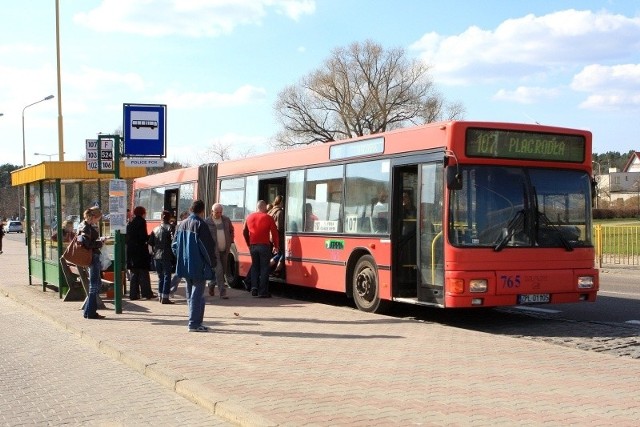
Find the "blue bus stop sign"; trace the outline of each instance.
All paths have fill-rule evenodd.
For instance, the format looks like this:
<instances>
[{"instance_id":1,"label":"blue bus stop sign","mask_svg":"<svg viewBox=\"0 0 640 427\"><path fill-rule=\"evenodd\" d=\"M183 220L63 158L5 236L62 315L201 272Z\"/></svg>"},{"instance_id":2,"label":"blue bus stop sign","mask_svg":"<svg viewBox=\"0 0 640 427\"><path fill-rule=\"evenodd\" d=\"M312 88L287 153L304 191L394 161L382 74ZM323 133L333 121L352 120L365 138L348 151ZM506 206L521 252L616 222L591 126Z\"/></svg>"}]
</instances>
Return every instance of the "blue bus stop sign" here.
<instances>
[{"instance_id":1,"label":"blue bus stop sign","mask_svg":"<svg viewBox=\"0 0 640 427\"><path fill-rule=\"evenodd\" d=\"M124 143L123 152L123 156L141 156L166 157L166 105L134 104L123 104L123 111L124 115L123 122Z\"/></svg>"}]
</instances>

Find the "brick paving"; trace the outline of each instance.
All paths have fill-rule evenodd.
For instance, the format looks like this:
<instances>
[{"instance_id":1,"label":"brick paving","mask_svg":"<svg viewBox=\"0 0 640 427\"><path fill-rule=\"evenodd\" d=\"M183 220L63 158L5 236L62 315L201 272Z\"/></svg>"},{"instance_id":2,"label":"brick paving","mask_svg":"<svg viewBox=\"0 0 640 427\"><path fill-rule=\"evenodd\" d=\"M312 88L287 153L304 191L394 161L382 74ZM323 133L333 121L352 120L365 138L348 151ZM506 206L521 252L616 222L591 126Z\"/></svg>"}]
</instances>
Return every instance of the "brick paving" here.
<instances>
[{"instance_id":1,"label":"brick paving","mask_svg":"<svg viewBox=\"0 0 640 427\"><path fill-rule=\"evenodd\" d=\"M113 306L107 302L106 320L83 320L79 302L62 302L55 291L42 292L42 286L28 286L25 245L5 240L5 253L1 255L0 292L56 323L60 327L117 360L231 422L251 426L378 426L401 425L453 426L515 425L530 426L636 426L640 424L640 361L550 344L453 328L435 323L424 323L364 313L348 308L279 298L257 299L243 291L231 290L229 300L208 297L204 323L214 328L211 333L188 333L186 329L186 300L177 295L175 305L162 305L155 301L123 301L123 314L114 314Z\"/></svg>"},{"instance_id":2,"label":"brick paving","mask_svg":"<svg viewBox=\"0 0 640 427\"><path fill-rule=\"evenodd\" d=\"M172 426L181 425L209 427L234 425L201 408L147 377L131 373L131 369L106 355L97 352L75 337L38 315L33 315L20 304L8 298L0 298L0 413L0 426L38 425L151 426Z\"/></svg>"}]
</instances>

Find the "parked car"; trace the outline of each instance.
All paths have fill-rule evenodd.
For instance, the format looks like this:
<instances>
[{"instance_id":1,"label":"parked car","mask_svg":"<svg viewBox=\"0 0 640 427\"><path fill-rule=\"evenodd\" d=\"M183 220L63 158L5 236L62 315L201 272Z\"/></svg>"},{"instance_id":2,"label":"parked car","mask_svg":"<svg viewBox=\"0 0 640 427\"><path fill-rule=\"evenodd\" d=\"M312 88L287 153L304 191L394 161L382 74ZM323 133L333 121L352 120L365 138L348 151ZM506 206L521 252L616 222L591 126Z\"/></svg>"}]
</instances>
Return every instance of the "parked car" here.
<instances>
[{"instance_id":1,"label":"parked car","mask_svg":"<svg viewBox=\"0 0 640 427\"><path fill-rule=\"evenodd\" d=\"M11 232L19 233L23 233L23 227L21 222L19 221L9 221L9 222L5 224L5 232L8 233L13 233Z\"/></svg>"}]
</instances>

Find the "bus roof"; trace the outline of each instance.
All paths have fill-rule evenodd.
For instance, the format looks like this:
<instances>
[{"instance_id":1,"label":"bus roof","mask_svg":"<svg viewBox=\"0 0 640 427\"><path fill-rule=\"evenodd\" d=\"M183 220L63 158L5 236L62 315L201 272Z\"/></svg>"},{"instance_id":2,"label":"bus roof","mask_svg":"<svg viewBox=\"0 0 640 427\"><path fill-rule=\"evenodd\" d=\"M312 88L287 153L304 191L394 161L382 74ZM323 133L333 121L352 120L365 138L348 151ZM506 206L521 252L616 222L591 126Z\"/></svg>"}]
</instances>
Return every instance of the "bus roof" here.
<instances>
[{"instance_id":1,"label":"bus roof","mask_svg":"<svg viewBox=\"0 0 640 427\"><path fill-rule=\"evenodd\" d=\"M199 166L192 166L158 173L134 179L137 189L149 187L154 187L166 185L176 185L176 183L182 183L196 181L198 178L198 174Z\"/></svg>"},{"instance_id":2,"label":"bus roof","mask_svg":"<svg viewBox=\"0 0 640 427\"><path fill-rule=\"evenodd\" d=\"M388 155L439 150L451 150L454 145L454 138L462 138L467 128L477 128L518 130L528 132L570 134L585 136L585 161L581 164L590 166L591 156L591 135L590 131L545 125L499 122L465 121L444 121L407 128L402 128L382 133L289 149L270 152L245 158L224 161L217 164L219 176L230 176L256 172L270 172L294 167L305 167L330 163L330 153L333 147L345 147L369 141L384 141L374 146L383 150L375 153L366 153L344 158L367 160L383 154ZM198 173L200 166L192 166L146 176L134 179L136 189L151 187L177 185L177 183L194 182L198 180ZM514 161L506 159L491 159L473 158L474 163L509 163ZM467 160L463 149L455 152L458 162Z\"/></svg>"},{"instance_id":3,"label":"bus roof","mask_svg":"<svg viewBox=\"0 0 640 427\"><path fill-rule=\"evenodd\" d=\"M445 150L452 149L454 136L464 135L467 128L514 129L530 132L546 133L577 134L585 137L585 160L589 160L591 155L591 135L589 131L544 125L501 122L461 121L447 121L445 122L436 122L409 128L403 128L381 133L343 140L272 152L241 159L225 161L219 164L219 176L229 176L251 172L272 171L294 167L303 167L324 164L330 161L330 153L331 147L384 138L383 152L372 154L364 154L356 157L363 159L381 154L387 155L441 149ZM465 160L464 152L455 152L459 162ZM480 163L487 161L480 159Z\"/></svg>"}]
</instances>

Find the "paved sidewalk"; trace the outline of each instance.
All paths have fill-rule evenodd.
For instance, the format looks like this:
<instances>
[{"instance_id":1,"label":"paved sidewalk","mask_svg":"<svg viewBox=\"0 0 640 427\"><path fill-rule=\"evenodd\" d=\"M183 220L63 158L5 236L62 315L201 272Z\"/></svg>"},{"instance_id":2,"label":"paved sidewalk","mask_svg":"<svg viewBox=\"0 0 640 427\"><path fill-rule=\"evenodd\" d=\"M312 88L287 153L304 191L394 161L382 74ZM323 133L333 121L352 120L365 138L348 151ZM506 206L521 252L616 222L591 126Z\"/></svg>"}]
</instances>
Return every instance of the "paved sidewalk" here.
<instances>
[{"instance_id":1,"label":"paved sidewalk","mask_svg":"<svg viewBox=\"0 0 640 427\"><path fill-rule=\"evenodd\" d=\"M111 304L105 320L83 320L79 302L63 302L54 291L42 292L42 286L28 286L25 245L4 239L4 254L0 255L0 292L59 325L108 355L230 421L249 426L336 426L443 425L452 426L525 425L636 426L640 424L640 361L547 344L364 313L355 310L279 298L257 299L240 290L231 290L229 300L208 297L204 323L214 328L210 333L187 333L185 299L178 296L176 305L162 305L155 301L123 301L123 314L116 315Z\"/></svg>"}]
</instances>

